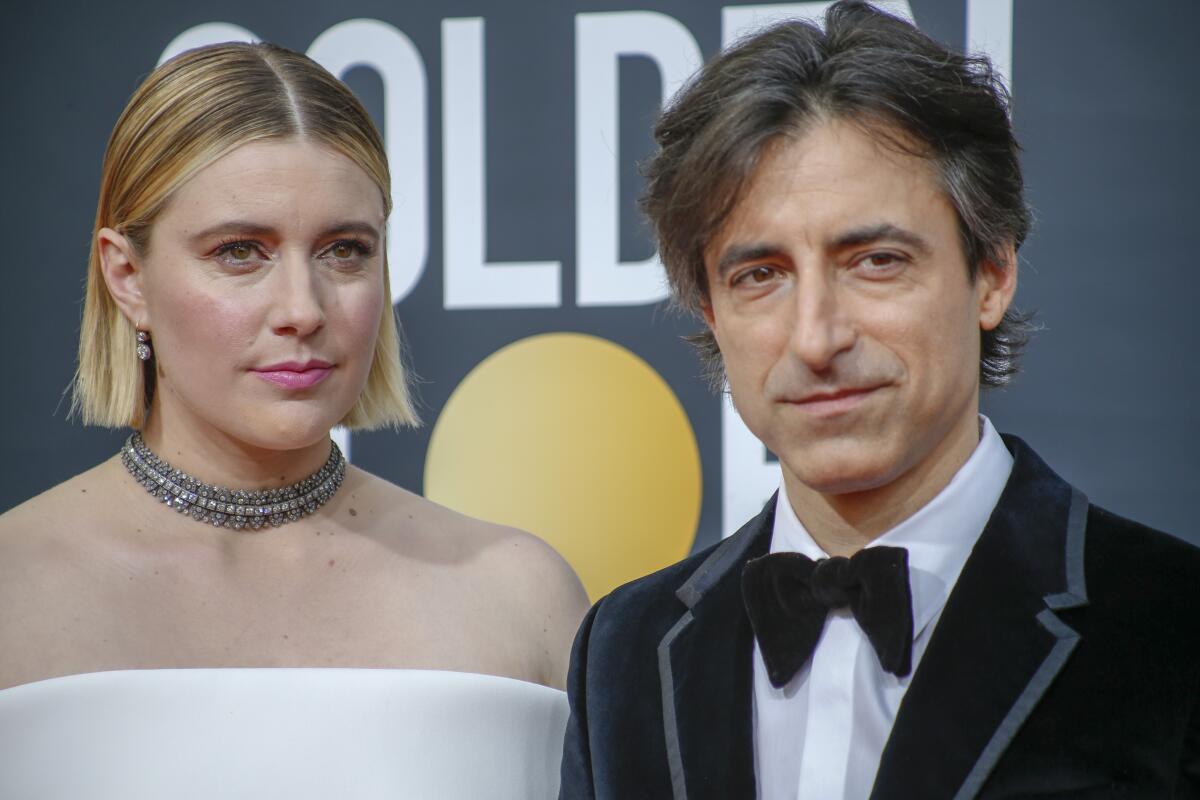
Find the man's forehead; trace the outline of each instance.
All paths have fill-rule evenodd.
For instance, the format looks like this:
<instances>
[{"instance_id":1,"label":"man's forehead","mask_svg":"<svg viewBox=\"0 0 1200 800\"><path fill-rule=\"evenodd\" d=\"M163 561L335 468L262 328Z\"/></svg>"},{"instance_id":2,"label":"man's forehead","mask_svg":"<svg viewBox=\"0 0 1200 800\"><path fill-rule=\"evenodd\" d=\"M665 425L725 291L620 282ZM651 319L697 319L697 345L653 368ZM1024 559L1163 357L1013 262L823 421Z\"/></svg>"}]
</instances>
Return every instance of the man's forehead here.
<instances>
[{"instance_id":1,"label":"man's forehead","mask_svg":"<svg viewBox=\"0 0 1200 800\"><path fill-rule=\"evenodd\" d=\"M930 204L950 204L932 160L895 146L901 133L835 119L809 128L796 135L778 137L764 146L755 169L743 185L736 200L705 248L706 262L719 257L727 248L770 237L778 231L819 233L824 245L861 236L864 230L913 227Z\"/></svg>"},{"instance_id":2,"label":"man's forehead","mask_svg":"<svg viewBox=\"0 0 1200 800\"><path fill-rule=\"evenodd\" d=\"M788 192L797 191L828 191L853 178L870 179L882 170L898 175L909 176L915 183L937 178L936 166L928 156L928 149L921 146L913 137L894 125L851 118L834 118L814 124L788 135L775 137L763 146L756 161L755 169L748 175L736 208L742 205L748 194L759 188Z\"/></svg>"}]
</instances>

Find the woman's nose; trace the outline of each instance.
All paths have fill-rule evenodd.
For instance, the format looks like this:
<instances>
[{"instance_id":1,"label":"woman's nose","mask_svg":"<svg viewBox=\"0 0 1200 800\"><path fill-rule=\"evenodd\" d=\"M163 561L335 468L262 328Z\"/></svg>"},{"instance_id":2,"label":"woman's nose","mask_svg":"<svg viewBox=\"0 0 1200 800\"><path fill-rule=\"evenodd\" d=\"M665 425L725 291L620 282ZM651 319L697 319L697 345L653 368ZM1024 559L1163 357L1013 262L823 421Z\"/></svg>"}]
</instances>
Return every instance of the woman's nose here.
<instances>
[{"instance_id":1,"label":"woman's nose","mask_svg":"<svg viewBox=\"0 0 1200 800\"><path fill-rule=\"evenodd\" d=\"M308 336L324 325L325 317L318 276L307 258L286 257L277 265L275 279L266 290L272 292L270 323L273 330L280 335Z\"/></svg>"}]
</instances>

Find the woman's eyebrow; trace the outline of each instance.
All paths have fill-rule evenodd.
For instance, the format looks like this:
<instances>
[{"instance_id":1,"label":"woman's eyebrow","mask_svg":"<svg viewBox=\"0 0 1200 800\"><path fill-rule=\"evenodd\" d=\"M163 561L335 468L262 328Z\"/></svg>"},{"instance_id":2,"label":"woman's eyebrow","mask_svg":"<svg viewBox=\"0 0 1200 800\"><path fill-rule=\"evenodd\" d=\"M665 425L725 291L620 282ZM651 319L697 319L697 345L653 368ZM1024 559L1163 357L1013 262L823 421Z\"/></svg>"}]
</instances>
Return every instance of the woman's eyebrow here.
<instances>
[{"instance_id":1,"label":"woman's eyebrow","mask_svg":"<svg viewBox=\"0 0 1200 800\"><path fill-rule=\"evenodd\" d=\"M267 238L277 236L277 232L273 227L246 221L230 220L215 224L189 236L188 240L192 243L199 243L214 236L224 234L254 236Z\"/></svg>"},{"instance_id":2,"label":"woman's eyebrow","mask_svg":"<svg viewBox=\"0 0 1200 800\"><path fill-rule=\"evenodd\" d=\"M189 236L188 240L195 245L218 235L241 235L268 238L279 238L279 232L273 226L241 220L227 220L208 227ZM344 220L332 224L319 233L317 238L324 238L341 233L356 234L377 240L380 238L379 228L367 222L356 220Z\"/></svg>"},{"instance_id":3,"label":"woman's eyebrow","mask_svg":"<svg viewBox=\"0 0 1200 800\"><path fill-rule=\"evenodd\" d=\"M324 238L341 233L348 233L357 234L377 240L381 237L379 231L374 225L363 221L348 220L336 223L328 227L320 234L318 238Z\"/></svg>"}]
</instances>

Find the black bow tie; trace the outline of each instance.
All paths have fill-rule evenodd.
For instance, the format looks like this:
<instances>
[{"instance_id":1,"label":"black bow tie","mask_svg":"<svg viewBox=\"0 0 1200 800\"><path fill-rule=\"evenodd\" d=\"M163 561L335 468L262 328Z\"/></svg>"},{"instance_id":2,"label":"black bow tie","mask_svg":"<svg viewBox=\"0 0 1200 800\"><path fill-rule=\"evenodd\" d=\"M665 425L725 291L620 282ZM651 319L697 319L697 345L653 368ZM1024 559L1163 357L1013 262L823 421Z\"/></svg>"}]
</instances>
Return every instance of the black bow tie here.
<instances>
[{"instance_id":1,"label":"black bow tie","mask_svg":"<svg viewBox=\"0 0 1200 800\"><path fill-rule=\"evenodd\" d=\"M908 553L904 548L881 546L862 549L850 558L834 557L814 561L799 553L779 552L748 561L742 572L743 599L772 684L778 689L787 684L813 654L829 610L848 607L873 646L883 669L901 678L910 673L913 632L912 605L908 574Z\"/></svg>"}]
</instances>

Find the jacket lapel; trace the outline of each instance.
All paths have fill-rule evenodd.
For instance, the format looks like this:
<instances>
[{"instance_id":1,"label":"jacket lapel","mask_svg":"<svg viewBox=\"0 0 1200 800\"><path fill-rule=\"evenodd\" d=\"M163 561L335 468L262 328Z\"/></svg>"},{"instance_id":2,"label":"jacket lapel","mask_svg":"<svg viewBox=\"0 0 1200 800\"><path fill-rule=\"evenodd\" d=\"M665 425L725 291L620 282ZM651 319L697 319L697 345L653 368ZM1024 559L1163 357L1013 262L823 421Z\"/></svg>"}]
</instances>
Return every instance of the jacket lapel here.
<instances>
[{"instance_id":1,"label":"jacket lapel","mask_svg":"<svg viewBox=\"0 0 1200 800\"><path fill-rule=\"evenodd\" d=\"M952 591L931 640L903 700L878 769L872 800L911 798L975 798L997 761L1079 641L1078 634L1059 619L1055 611L1087 604L1082 560L1088 499L1059 478L1019 438L1004 437L1014 456L1013 470L1005 490Z\"/></svg>"},{"instance_id":2,"label":"jacket lapel","mask_svg":"<svg viewBox=\"0 0 1200 800\"><path fill-rule=\"evenodd\" d=\"M676 593L685 610L660 643L658 651L665 731L674 800L749 798L755 797L752 708L752 670L753 636L741 597L741 569L747 560L768 551L776 501L772 497L759 515L717 547Z\"/></svg>"}]
</instances>

